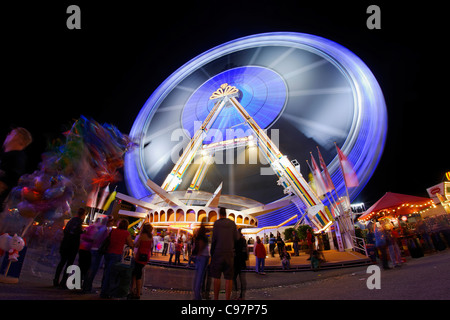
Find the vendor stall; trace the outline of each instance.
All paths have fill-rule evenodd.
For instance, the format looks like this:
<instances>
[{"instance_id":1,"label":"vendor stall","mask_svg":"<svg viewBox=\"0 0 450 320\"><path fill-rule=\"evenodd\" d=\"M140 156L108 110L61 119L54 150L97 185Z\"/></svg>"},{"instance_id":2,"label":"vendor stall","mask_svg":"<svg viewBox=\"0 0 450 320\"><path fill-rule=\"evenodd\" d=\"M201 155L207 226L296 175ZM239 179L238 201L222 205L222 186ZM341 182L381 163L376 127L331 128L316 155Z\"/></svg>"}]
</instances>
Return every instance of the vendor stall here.
<instances>
[{"instance_id":1,"label":"vendor stall","mask_svg":"<svg viewBox=\"0 0 450 320\"><path fill-rule=\"evenodd\" d=\"M441 241L443 232L448 227L443 227L437 234L433 228L429 228L425 222L421 214L426 212L430 209L434 209L436 206L432 200L428 198L414 196L388 192L367 210L358 220L366 224L372 223L395 234L395 241L399 246L403 257L408 256L416 258L423 256L424 251L436 250L435 242L441 248L446 246L446 241Z\"/></svg>"}]
</instances>

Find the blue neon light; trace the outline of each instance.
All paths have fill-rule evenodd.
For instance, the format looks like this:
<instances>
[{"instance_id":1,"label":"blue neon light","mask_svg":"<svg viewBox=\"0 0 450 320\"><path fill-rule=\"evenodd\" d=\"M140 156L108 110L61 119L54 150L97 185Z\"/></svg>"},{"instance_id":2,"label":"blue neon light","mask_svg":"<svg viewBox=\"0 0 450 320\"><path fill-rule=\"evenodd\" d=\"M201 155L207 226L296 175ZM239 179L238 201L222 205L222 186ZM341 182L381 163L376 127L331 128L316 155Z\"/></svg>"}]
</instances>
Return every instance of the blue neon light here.
<instances>
[{"instance_id":1,"label":"blue neon light","mask_svg":"<svg viewBox=\"0 0 450 320\"><path fill-rule=\"evenodd\" d=\"M209 99L212 93L216 90L224 83L234 86L240 90L238 99L240 103L258 124L263 129L268 128L278 117L282 111L286 101L286 87L281 76L273 71L263 67L251 66L245 66L228 70L217 75L208 80L194 92L185 105L183 111L182 120L183 128L188 130L192 138L200 123L201 124L213 108L215 101ZM216 135L217 131L212 130L209 136L206 137L205 143L212 142L211 137L215 134L215 142L225 140L227 134L226 129L233 129L231 138L239 138L248 135L247 129L241 125L245 122L236 109L231 107L223 109L211 128L212 129L220 130L222 136ZM196 122L197 127L193 127Z\"/></svg>"}]
</instances>

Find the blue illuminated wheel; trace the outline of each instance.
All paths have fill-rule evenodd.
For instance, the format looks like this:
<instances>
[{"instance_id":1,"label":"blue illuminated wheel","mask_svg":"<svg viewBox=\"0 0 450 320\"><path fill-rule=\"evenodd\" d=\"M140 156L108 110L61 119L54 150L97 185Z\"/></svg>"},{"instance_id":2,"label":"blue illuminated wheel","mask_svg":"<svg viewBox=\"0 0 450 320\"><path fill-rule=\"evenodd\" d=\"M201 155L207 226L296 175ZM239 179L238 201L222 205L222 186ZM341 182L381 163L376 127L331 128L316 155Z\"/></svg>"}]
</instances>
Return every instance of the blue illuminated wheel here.
<instances>
[{"instance_id":1,"label":"blue illuminated wheel","mask_svg":"<svg viewBox=\"0 0 450 320\"><path fill-rule=\"evenodd\" d=\"M355 198L371 177L380 159L385 143L387 124L386 106L380 87L370 70L356 55L335 42L316 36L298 33L278 32L253 35L225 43L205 52L183 65L164 81L153 93L142 108L133 125L130 136L140 141L140 147L126 155L125 172L128 191L136 198L142 198L151 193L146 184L148 177L160 185L173 167L177 157L211 109L213 104L208 98L222 83L228 83L240 89L240 102L261 127L268 130L268 135L275 139L281 152L291 160L296 159L301 165L301 172L305 177L309 173L305 161L319 147L339 193L343 195L344 185L337 158L334 142L340 147L354 165L361 186L349 190L351 198ZM276 200L284 196L282 188L276 184L277 178L273 175L261 175L261 165L268 167L262 160L257 163L216 163L209 170L200 190L212 192L223 181L223 194L232 194L242 196L266 203ZM213 126L216 135L207 137L205 143L217 141L217 132L224 138L228 129L246 134L246 126L233 108L225 108ZM187 188L196 169L194 164L186 173L178 189L183 190ZM245 149L244 159L248 158L250 150ZM234 154L235 161L240 155Z\"/></svg>"},{"instance_id":2,"label":"blue illuminated wheel","mask_svg":"<svg viewBox=\"0 0 450 320\"><path fill-rule=\"evenodd\" d=\"M239 95L237 98L247 111L258 124L262 128L269 128L281 114L287 99L287 89L285 84L283 78L272 70L258 66L246 66L229 69L216 75L201 85L190 97L183 108L182 117L182 125L190 138L194 135L196 123L202 123L214 106L214 101L209 99L212 93L224 83L227 83L239 89ZM205 144L212 140L217 139L225 140L227 135L227 130L234 129L231 131L236 138L246 136L247 127L242 118L235 108L225 108L219 115L212 128L205 140Z\"/></svg>"}]
</instances>

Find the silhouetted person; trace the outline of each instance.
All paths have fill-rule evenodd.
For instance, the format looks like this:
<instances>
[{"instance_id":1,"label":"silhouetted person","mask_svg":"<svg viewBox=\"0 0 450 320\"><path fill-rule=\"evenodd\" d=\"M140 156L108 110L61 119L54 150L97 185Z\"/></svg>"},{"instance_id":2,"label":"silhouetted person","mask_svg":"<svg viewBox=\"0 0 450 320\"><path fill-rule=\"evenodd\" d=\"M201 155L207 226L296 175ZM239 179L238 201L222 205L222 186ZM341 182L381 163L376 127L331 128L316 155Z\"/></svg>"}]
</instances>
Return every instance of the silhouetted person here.
<instances>
[{"instance_id":1,"label":"silhouetted person","mask_svg":"<svg viewBox=\"0 0 450 320\"><path fill-rule=\"evenodd\" d=\"M214 299L218 300L220 288L221 274L223 273L225 280L225 285L226 299L229 300L231 296L233 278L234 274L234 252L235 242L240 238L235 223L226 217L226 212L225 208L219 208L219 219L214 222L211 249L211 256L210 273L214 280Z\"/></svg>"},{"instance_id":2,"label":"silhouetted person","mask_svg":"<svg viewBox=\"0 0 450 320\"><path fill-rule=\"evenodd\" d=\"M195 275L193 284L194 298L196 300L201 300L202 296L202 288L204 284L208 264L210 255L208 249L208 239L206 233L206 227L202 224L199 229L198 229L194 238L194 244L193 253L196 257L195 266Z\"/></svg>"},{"instance_id":3,"label":"silhouetted person","mask_svg":"<svg viewBox=\"0 0 450 320\"><path fill-rule=\"evenodd\" d=\"M245 294L247 282L246 281L246 276L244 272L242 272L246 267L246 262L248 259L248 251L247 244L246 240L242 234L241 229L238 230L240 238L236 241L235 248L234 274L234 286L236 291L238 290L237 281L239 277L240 287L240 293L238 299L241 300L245 299Z\"/></svg>"},{"instance_id":4,"label":"silhouetted person","mask_svg":"<svg viewBox=\"0 0 450 320\"><path fill-rule=\"evenodd\" d=\"M85 208L80 208L78 211L76 216L69 220L64 229L64 234L63 239L60 246L60 261L56 269L55 275L53 281L53 286L59 286L66 287L66 283L68 276L66 270L68 266L73 265L80 245L80 237L83 231L82 228L82 223L85 217L86 213ZM60 277L62 270L64 273L61 282L59 282Z\"/></svg>"}]
</instances>

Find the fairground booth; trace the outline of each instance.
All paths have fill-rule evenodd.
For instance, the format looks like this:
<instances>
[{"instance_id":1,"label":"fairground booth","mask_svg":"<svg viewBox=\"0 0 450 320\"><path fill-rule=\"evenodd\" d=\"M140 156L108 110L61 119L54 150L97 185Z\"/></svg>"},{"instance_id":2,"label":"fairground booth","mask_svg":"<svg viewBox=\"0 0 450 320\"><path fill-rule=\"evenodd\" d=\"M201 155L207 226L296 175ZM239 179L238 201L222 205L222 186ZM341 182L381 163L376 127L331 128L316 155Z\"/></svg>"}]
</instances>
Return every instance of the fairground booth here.
<instances>
[{"instance_id":1,"label":"fairground booth","mask_svg":"<svg viewBox=\"0 0 450 320\"><path fill-rule=\"evenodd\" d=\"M411 257L415 258L423 256L424 253L442 250L450 246L450 216L444 205L440 203L435 203L433 199L396 193L388 192L358 218L359 222L366 226L368 247L372 246L371 250L373 255L374 240L371 241L369 234L372 232L374 227L380 227L391 232L393 239L399 246L403 257ZM448 197L448 192L444 196Z\"/></svg>"}]
</instances>

